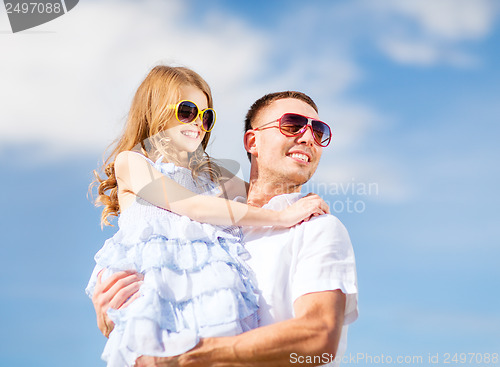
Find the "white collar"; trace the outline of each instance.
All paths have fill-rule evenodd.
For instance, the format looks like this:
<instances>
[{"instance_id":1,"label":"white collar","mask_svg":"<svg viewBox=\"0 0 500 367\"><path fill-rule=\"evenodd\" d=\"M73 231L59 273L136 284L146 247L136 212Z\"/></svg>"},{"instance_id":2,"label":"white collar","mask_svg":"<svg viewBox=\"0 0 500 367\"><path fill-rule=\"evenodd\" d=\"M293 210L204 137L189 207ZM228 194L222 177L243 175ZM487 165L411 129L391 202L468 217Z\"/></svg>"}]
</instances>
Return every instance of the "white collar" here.
<instances>
[{"instance_id":1,"label":"white collar","mask_svg":"<svg viewBox=\"0 0 500 367\"><path fill-rule=\"evenodd\" d=\"M297 201L302 197L302 193L293 193L289 194L283 194L275 196L266 204L262 207L262 208L280 211L281 210L283 210Z\"/></svg>"}]
</instances>

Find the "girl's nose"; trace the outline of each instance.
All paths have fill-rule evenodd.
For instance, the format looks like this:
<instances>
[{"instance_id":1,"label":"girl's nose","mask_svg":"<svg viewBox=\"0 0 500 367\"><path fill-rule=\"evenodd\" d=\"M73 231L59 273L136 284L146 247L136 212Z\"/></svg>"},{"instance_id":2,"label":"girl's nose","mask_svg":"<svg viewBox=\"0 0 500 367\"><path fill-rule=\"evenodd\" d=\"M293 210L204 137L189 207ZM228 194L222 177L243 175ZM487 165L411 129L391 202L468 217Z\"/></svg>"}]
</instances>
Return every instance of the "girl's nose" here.
<instances>
[{"instance_id":1,"label":"girl's nose","mask_svg":"<svg viewBox=\"0 0 500 367\"><path fill-rule=\"evenodd\" d=\"M201 117L198 115L194 121L191 123L199 127L202 124Z\"/></svg>"}]
</instances>

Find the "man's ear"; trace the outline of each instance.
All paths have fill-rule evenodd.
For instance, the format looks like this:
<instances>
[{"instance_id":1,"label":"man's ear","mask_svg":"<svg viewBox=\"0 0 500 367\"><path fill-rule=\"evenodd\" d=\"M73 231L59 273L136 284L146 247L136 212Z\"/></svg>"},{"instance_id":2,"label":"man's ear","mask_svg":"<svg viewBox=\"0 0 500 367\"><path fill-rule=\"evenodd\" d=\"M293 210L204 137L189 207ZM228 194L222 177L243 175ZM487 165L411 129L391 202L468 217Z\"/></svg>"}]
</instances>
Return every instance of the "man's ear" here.
<instances>
[{"instance_id":1,"label":"man's ear","mask_svg":"<svg viewBox=\"0 0 500 367\"><path fill-rule=\"evenodd\" d=\"M252 155L256 157L258 156L256 142L256 138L255 131L253 130L249 130L245 132L244 137L244 146L246 151Z\"/></svg>"}]
</instances>

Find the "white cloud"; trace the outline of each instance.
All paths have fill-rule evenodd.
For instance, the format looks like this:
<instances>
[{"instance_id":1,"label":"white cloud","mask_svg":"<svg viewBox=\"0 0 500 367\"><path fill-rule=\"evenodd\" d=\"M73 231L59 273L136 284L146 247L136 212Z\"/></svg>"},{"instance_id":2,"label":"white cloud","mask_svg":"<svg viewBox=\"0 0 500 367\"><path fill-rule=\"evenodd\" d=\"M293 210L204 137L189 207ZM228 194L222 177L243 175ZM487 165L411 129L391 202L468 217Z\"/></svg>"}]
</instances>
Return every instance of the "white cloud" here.
<instances>
[{"instance_id":1,"label":"white cloud","mask_svg":"<svg viewBox=\"0 0 500 367\"><path fill-rule=\"evenodd\" d=\"M488 0L414 0L408 1L388 0L385 4L390 8L391 12L411 18L418 24L422 31L431 36L451 40L459 41L465 39L474 39L483 37L490 31L495 17L495 13L498 8L494 1Z\"/></svg>"},{"instance_id":2,"label":"white cloud","mask_svg":"<svg viewBox=\"0 0 500 367\"><path fill-rule=\"evenodd\" d=\"M400 63L411 64L423 66L431 66L435 64L447 64L459 67L473 67L480 63L476 57L456 49L449 49L445 46L438 46L437 44L427 41L414 41L407 39L387 38L379 41L379 47L392 59Z\"/></svg>"},{"instance_id":3,"label":"white cloud","mask_svg":"<svg viewBox=\"0 0 500 367\"><path fill-rule=\"evenodd\" d=\"M461 67L470 67L478 65L479 61L474 55L467 52L464 46L468 41L475 40L485 37L492 29L498 14L499 7L497 2L489 0L470 1L466 0L410 0L404 1L390 0L375 2L365 2L366 7L378 15L379 22L375 22L380 28L375 34L376 42L384 53L396 62L424 66L439 64L446 64Z\"/></svg>"},{"instance_id":4,"label":"white cloud","mask_svg":"<svg viewBox=\"0 0 500 367\"><path fill-rule=\"evenodd\" d=\"M2 34L0 41L3 56L0 62L0 92L3 104L0 114L0 143L12 145L42 143L50 160L64 154L96 153L103 150L119 133L134 91L151 66L159 62L184 64L198 71L224 95L234 99L240 87L255 75L266 62L265 58L268 41L261 35L236 19L191 19L182 1L170 1L167 5L160 2L106 2L82 2L75 10L60 18L39 28L38 32L15 34ZM54 33L43 32L54 29Z\"/></svg>"}]
</instances>

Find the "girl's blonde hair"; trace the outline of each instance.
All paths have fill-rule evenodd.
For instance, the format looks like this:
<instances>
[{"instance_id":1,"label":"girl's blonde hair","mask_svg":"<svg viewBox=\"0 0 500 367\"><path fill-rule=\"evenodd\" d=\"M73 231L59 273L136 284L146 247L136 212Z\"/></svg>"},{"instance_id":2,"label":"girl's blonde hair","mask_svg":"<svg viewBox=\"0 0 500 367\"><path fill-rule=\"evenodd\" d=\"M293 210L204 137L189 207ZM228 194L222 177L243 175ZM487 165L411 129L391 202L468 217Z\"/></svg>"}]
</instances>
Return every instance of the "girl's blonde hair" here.
<instances>
[{"instance_id":1,"label":"girl's blonde hair","mask_svg":"<svg viewBox=\"0 0 500 367\"><path fill-rule=\"evenodd\" d=\"M95 177L89 189L98 184L98 195L95 201L96 206L104 205L101 217L101 225L111 225L108 220L108 216L118 216L120 212L117 183L114 170L114 163L117 155L123 151L138 150L155 161L157 159L152 154L167 154L165 139L155 139L154 136L161 136L161 132L167 128L168 121L175 117L175 110L168 106L180 102L182 86L190 85L200 89L206 96L209 108L213 108L213 100L210 88L206 81L198 74L192 70L184 67L173 67L161 65L153 68L138 88L131 105L123 135L112 144L114 148L101 167L106 177L102 179L96 170L92 171ZM210 137L210 132L206 132L200 147L194 152L189 154L188 168L192 170L194 179L202 172L208 173L213 180L217 180L220 175L219 169L213 164L205 151ZM170 152L169 157L175 161L175 152ZM152 153L151 144L154 148Z\"/></svg>"}]
</instances>

